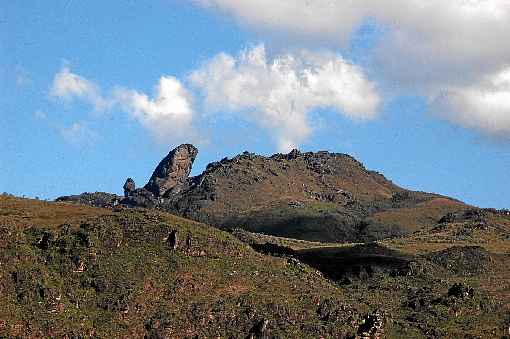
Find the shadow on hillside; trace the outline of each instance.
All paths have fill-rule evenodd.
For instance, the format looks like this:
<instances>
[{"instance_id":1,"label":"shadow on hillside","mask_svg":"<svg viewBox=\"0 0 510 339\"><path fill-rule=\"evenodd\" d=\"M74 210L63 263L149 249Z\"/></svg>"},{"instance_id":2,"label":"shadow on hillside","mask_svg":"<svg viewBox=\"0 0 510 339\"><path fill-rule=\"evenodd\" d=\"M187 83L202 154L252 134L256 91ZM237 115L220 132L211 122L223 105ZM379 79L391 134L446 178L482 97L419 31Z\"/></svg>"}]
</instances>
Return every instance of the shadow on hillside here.
<instances>
[{"instance_id":1,"label":"shadow on hillside","mask_svg":"<svg viewBox=\"0 0 510 339\"><path fill-rule=\"evenodd\" d=\"M410 265L411 259L397 252L373 243L347 247L338 247L318 248L296 251L294 257L306 264L317 269L330 279L347 284L355 280L364 280L372 277L376 274L381 273L397 276L407 275L411 272Z\"/></svg>"},{"instance_id":2,"label":"shadow on hillside","mask_svg":"<svg viewBox=\"0 0 510 339\"><path fill-rule=\"evenodd\" d=\"M318 270L326 277L343 284L348 284L356 280L366 280L380 273L395 276L401 276L410 274L411 270L411 258L389 249L374 243L343 247L334 247L316 248L301 250L294 250L287 247L269 243L263 244L252 244L251 246L258 252L268 255L292 257Z\"/></svg>"}]
</instances>

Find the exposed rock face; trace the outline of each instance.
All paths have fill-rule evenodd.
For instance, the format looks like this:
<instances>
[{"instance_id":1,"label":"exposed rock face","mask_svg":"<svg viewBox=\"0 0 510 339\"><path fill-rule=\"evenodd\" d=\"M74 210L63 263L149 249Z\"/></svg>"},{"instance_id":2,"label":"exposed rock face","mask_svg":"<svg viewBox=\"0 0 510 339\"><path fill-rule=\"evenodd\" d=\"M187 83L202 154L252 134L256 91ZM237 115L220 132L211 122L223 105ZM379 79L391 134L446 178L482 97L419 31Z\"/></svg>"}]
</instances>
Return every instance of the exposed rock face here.
<instances>
[{"instance_id":1,"label":"exposed rock face","mask_svg":"<svg viewBox=\"0 0 510 339\"><path fill-rule=\"evenodd\" d=\"M127 197L131 195L135 191L136 187L136 185L133 179L132 178L128 178L125 183L123 187L124 191L124 196Z\"/></svg>"},{"instance_id":2,"label":"exposed rock face","mask_svg":"<svg viewBox=\"0 0 510 339\"><path fill-rule=\"evenodd\" d=\"M268 157L246 152L231 159L227 158L209 164L203 173L194 177L188 177L199 150L192 145L184 144L171 151L159 164L145 187L135 189L134 182L128 180L124 186L125 198L113 197L111 202L98 201L88 196L79 196L66 199L77 202L95 200L89 204L105 206L119 204L135 207L157 208L192 219L226 229L232 229L240 226L249 231L305 240L332 242L366 242L411 233L436 222L447 213L459 213L469 207L459 201L430 193L409 191L396 185L379 173L368 170L358 161L349 155L324 151L303 153L295 149L287 154L278 154Z\"/></svg>"},{"instance_id":3,"label":"exposed rock face","mask_svg":"<svg viewBox=\"0 0 510 339\"><path fill-rule=\"evenodd\" d=\"M171 193L178 193L188 178L191 171L192 165L198 153L198 149L190 144L183 144L171 151L159 164L156 168L145 188L156 196L165 196Z\"/></svg>"},{"instance_id":4,"label":"exposed rock face","mask_svg":"<svg viewBox=\"0 0 510 339\"><path fill-rule=\"evenodd\" d=\"M349 155L329 152L301 152L294 150L287 154L278 154L268 157L246 152L231 159L226 158L208 165L205 171L198 176L188 179L181 190L173 189L161 207L179 215L226 229L241 227L249 231L285 237L316 241L368 241L397 236L416 231L429 223L434 223L447 213L463 209L465 205L461 202L434 194L410 191L397 186L380 174L366 169L361 163Z\"/></svg>"},{"instance_id":5,"label":"exposed rock face","mask_svg":"<svg viewBox=\"0 0 510 339\"><path fill-rule=\"evenodd\" d=\"M100 192L90 193L86 192L79 195L61 196L56 199L57 202L68 202L81 204L93 206L98 207L112 207L117 205L122 198L114 194L104 192Z\"/></svg>"},{"instance_id":6,"label":"exposed rock face","mask_svg":"<svg viewBox=\"0 0 510 339\"><path fill-rule=\"evenodd\" d=\"M178 245L177 232L178 231L174 230L170 232L167 239L167 242L171 249L177 249Z\"/></svg>"}]
</instances>

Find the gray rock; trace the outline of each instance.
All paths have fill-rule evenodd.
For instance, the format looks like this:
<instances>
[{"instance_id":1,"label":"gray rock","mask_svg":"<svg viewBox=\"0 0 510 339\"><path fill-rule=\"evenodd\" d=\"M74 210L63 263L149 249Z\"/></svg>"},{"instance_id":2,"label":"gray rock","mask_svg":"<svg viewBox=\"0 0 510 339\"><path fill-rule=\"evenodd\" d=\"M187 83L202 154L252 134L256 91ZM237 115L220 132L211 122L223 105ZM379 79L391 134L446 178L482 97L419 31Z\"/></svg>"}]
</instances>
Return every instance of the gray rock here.
<instances>
[{"instance_id":1,"label":"gray rock","mask_svg":"<svg viewBox=\"0 0 510 339\"><path fill-rule=\"evenodd\" d=\"M166 196L172 193L178 193L188 178L194 161L198 153L198 149L190 144L183 144L171 151L159 164L156 168L145 188L156 196Z\"/></svg>"},{"instance_id":2,"label":"gray rock","mask_svg":"<svg viewBox=\"0 0 510 339\"><path fill-rule=\"evenodd\" d=\"M128 177L123 187L124 191L124 196L127 197L132 195L136 188L136 185L133 179Z\"/></svg>"},{"instance_id":3,"label":"gray rock","mask_svg":"<svg viewBox=\"0 0 510 339\"><path fill-rule=\"evenodd\" d=\"M178 245L177 232L178 231L174 230L172 231L171 231L168 237L167 242L171 249L177 249Z\"/></svg>"}]
</instances>

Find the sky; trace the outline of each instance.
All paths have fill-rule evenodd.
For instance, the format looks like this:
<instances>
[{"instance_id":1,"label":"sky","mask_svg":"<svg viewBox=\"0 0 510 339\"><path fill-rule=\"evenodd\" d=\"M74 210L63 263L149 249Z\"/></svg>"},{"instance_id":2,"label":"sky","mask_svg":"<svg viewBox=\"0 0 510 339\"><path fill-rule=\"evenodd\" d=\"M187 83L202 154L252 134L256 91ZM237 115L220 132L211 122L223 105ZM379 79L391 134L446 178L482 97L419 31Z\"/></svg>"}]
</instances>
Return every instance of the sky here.
<instances>
[{"instance_id":1,"label":"sky","mask_svg":"<svg viewBox=\"0 0 510 339\"><path fill-rule=\"evenodd\" d=\"M510 47L506 33L510 31L510 3L505 0L376 0L342 1L318 0L190 0L119 1L3 1L0 7L0 191L22 196L52 199L62 195L96 191L121 193L125 178L132 177L142 187L159 161L174 147L182 143L194 143L200 151L192 173L199 174L208 163L246 151L267 155L297 148L303 151L326 150L350 154L402 187L447 195L481 207L510 208L510 154Z\"/></svg>"}]
</instances>

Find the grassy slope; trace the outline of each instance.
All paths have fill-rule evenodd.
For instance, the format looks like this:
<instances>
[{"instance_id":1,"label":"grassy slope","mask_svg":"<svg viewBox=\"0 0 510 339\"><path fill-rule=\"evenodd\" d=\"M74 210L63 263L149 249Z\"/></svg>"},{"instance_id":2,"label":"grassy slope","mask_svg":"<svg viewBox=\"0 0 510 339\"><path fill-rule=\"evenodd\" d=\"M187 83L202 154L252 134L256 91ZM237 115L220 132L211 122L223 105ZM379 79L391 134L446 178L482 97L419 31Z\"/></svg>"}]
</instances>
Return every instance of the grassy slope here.
<instances>
[{"instance_id":1,"label":"grassy slope","mask_svg":"<svg viewBox=\"0 0 510 339\"><path fill-rule=\"evenodd\" d=\"M468 334L484 337L501 337L508 324L508 294L503 296L504 289L495 286L509 286L510 278L501 273L501 268L510 263L504 255L509 253L506 232L509 221L505 218L494 220L495 231L487 233L487 239L480 242L499 255L482 275L452 275L420 257L412 257L421 269L410 275L396 275L380 273L339 286L324 278L314 269L287 259L261 255L232 235L204 225L161 212L144 210L109 210L12 198L1 196L0 205L0 336L59 337L66 335L106 337L246 337L252 328L265 319L269 320L268 331L271 336L296 338L319 337L342 337L354 335L365 314L381 308L386 315L385 329L388 337L421 338L433 335L454 338ZM457 239L457 231L444 235L444 243L437 245L438 236L427 237L425 232L412 235L407 243L405 238L383 242L389 247L409 256L448 247L447 239ZM476 288L475 296L466 300L447 298L447 291L454 282L468 283ZM303 249L316 249L316 243L254 235L259 242L277 241L280 245ZM171 249L165 240L170 230L177 230L180 245L177 250ZM327 252L319 252L322 260L343 260L329 248ZM183 242L190 233L193 245L189 249ZM474 237L462 244L474 244ZM342 245L343 252L354 245ZM484 275L497 279L490 283ZM494 237L501 237L492 248Z\"/></svg>"},{"instance_id":2,"label":"grassy slope","mask_svg":"<svg viewBox=\"0 0 510 339\"><path fill-rule=\"evenodd\" d=\"M197 335L201 337L226 336L241 337L247 335L252 327L262 319L271 318L270 328L274 335L297 337L321 333L335 335L354 330L352 326L331 325L324 328L315 315L316 302L325 298L341 298L341 292L313 270L303 266L289 265L285 259L262 256L229 234L207 226L167 214L143 210L121 210L114 212L106 210L0 197L0 221L2 237L0 259L0 335L37 337L42 336L84 335L137 337L156 334L183 337ZM182 241L189 233L192 237L192 247L172 250L164 240L170 230L177 230ZM47 250L36 246L46 233L52 236ZM69 229L59 226L65 219L70 225ZM78 271L83 261L84 272Z\"/></svg>"}]
</instances>

